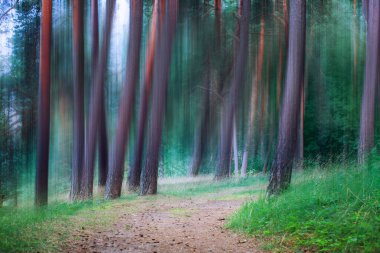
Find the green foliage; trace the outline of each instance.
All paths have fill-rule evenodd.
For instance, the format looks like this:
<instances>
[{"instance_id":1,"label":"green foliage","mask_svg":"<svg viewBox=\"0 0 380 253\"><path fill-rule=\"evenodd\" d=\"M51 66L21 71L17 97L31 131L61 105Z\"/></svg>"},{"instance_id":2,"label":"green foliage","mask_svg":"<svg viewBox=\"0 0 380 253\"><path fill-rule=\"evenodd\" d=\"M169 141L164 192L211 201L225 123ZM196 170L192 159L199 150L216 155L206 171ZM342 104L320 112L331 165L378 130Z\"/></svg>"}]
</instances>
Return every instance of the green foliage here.
<instances>
[{"instance_id":1,"label":"green foliage","mask_svg":"<svg viewBox=\"0 0 380 253\"><path fill-rule=\"evenodd\" d=\"M229 227L269 240L268 245L274 250L283 250L287 248L291 250L303 249L316 250L320 252L380 252L380 158L375 156L371 159L372 163L366 168L350 168L329 166L327 170L314 170L296 175L294 182L288 191L277 197L267 200L263 197L257 202L248 203L230 219Z\"/></svg>"}]
</instances>

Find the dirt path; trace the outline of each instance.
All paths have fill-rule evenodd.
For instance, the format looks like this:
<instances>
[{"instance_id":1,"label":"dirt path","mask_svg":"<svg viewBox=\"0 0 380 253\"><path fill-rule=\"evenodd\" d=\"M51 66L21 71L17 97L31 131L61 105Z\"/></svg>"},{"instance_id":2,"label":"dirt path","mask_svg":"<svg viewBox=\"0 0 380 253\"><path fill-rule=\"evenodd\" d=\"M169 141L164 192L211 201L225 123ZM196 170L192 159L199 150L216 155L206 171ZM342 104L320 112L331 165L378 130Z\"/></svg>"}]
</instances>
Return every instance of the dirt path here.
<instances>
[{"instance_id":1,"label":"dirt path","mask_svg":"<svg viewBox=\"0 0 380 253\"><path fill-rule=\"evenodd\" d=\"M132 211L121 208L118 221L107 230L84 232L80 234L81 239L69 247L68 252L161 252L165 253L172 252L260 252L257 244L254 240L232 232L224 228L227 217L240 207L247 198L243 198L231 200L224 198L225 194L222 192L205 196L180 199L178 198L161 196L151 199L141 198L133 202L134 207Z\"/></svg>"}]
</instances>

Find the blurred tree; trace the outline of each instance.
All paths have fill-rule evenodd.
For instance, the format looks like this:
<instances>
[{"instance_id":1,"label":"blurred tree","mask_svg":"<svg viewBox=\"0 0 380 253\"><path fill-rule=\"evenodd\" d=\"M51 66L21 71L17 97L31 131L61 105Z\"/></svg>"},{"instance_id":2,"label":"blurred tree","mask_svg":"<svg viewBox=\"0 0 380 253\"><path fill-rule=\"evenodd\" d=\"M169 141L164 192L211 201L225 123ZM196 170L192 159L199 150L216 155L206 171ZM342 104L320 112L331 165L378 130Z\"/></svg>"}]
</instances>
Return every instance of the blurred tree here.
<instances>
[{"instance_id":1,"label":"blurred tree","mask_svg":"<svg viewBox=\"0 0 380 253\"><path fill-rule=\"evenodd\" d=\"M306 17L306 0L290 0L290 7L289 41L287 70L283 102L281 110L278 141L276 155L275 159L273 163L268 188L268 195L278 194L289 186L291 179L292 167L292 163L295 153L297 142L298 124L299 120L301 92L303 82L305 62Z\"/></svg>"},{"instance_id":2,"label":"blurred tree","mask_svg":"<svg viewBox=\"0 0 380 253\"><path fill-rule=\"evenodd\" d=\"M37 142L36 178L35 185L36 188L35 205L46 205L48 201L48 175L49 153L50 127L50 60L51 40L52 12L52 0L42 0L41 28L40 37L40 64L39 71L40 75L38 105Z\"/></svg>"},{"instance_id":3,"label":"blurred tree","mask_svg":"<svg viewBox=\"0 0 380 253\"><path fill-rule=\"evenodd\" d=\"M73 114L74 112L73 129L74 132L73 137L72 162L71 185L70 197L72 201L78 199L80 191L80 182L82 174L84 147L84 1L74 1L72 2L73 16L72 14L73 37L73 50L72 48L73 56L73 89L74 99Z\"/></svg>"},{"instance_id":4,"label":"blurred tree","mask_svg":"<svg viewBox=\"0 0 380 253\"><path fill-rule=\"evenodd\" d=\"M130 17L130 34L128 46L127 65L125 78L119 110L119 116L117 124L115 137L110 155L110 160L105 193L105 197L111 199L119 197L121 193L124 171L125 152L128 140L134 103L136 85L138 80L140 60L141 36L142 32L143 4L142 0L131 0Z\"/></svg>"}]
</instances>

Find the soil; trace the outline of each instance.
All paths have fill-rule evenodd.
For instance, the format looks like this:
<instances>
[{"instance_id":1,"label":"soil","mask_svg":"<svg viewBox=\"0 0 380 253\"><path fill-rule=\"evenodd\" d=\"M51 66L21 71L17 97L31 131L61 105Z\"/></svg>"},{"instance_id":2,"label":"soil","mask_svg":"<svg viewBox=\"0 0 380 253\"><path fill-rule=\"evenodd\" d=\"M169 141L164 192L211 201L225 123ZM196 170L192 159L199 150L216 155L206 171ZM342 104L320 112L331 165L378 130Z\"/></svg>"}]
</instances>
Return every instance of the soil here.
<instances>
[{"instance_id":1,"label":"soil","mask_svg":"<svg viewBox=\"0 0 380 253\"><path fill-rule=\"evenodd\" d=\"M231 231L225 228L228 217L246 201L247 197L235 199L222 198L227 194L224 192L181 199L174 197L160 196L151 198L140 197L137 201L133 201L133 210L121 208L117 221L106 229L94 231L84 231L80 233L79 240L68 246L67 252L149 252L153 253L184 252L261 252L257 241L240 234Z\"/></svg>"}]
</instances>

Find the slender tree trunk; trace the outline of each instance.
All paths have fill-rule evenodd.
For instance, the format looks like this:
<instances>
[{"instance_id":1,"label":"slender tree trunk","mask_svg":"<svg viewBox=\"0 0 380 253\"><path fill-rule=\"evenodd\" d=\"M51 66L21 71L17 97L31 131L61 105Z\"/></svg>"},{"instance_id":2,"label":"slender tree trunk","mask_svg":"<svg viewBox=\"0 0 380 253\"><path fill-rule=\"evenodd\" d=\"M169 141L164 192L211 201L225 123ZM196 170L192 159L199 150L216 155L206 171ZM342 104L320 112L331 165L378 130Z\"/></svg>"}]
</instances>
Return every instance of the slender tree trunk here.
<instances>
[{"instance_id":1,"label":"slender tree trunk","mask_svg":"<svg viewBox=\"0 0 380 253\"><path fill-rule=\"evenodd\" d=\"M99 158L98 171L98 186L105 186L106 182L108 169L108 149L107 126L106 122L105 99L105 91L102 93L100 105L100 113L98 138L98 154ZM98 61L99 47L99 37L98 4L98 0L92 0L91 3L92 8L91 11L91 22L92 28L91 32L92 40L92 86L95 86L96 67Z\"/></svg>"},{"instance_id":2,"label":"slender tree trunk","mask_svg":"<svg viewBox=\"0 0 380 253\"><path fill-rule=\"evenodd\" d=\"M304 76L306 27L306 0L290 0L290 12L289 41L287 71L284 94L280 120L278 141L276 155L272 168L268 189L268 196L275 194L279 194L282 190L286 189L290 183L292 170L292 163L295 153L297 143L297 139L301 93L301 89Z\"/></svg>"},{"instance_id":3,"label":"slender tree trunk","mask_svg":"<svg viewBox=\"0 0 380 253\"><path fill-rule=\"evenodd\" d=\"M105 20L101 50L99 55L94 83L92 89L91 99L90 104L87 136L85 146L85 155L84 166L81 185L81 198L91 198L93 193L94 166L96 143L98 131L98 125L100 118L100 114L102 97L104 90L104 86L110 41L110 37L115 4L115 0L108 0L106 4L106 11Z\"/></svg>"},{"instance_id":4,"label":"slender tree trunk","mask_svg":"<svg viewBox=\"0 0 380 253\"><path fill-rule=\"evenodd\" d=\"M148 140L146 160L145 163L141 178L141 195L152 194L157 194L158 163L159 161L159 153L161 141L162 129L167 90L169 75L172 44L176 26L178 4L178 0L171 0L167 1L162 1L158 8L158 13L164 11L165 15L164 21L158 26L158 33L157 48L154 59L153 89L151 111L151 119L148 131Z\"/></svg>"},{"instance_id":5,"label":"slender tree trunk","mask_svg":"<svg viewBox=\"0 0 380 253\"><path fill-rule=\"evenodd\" d=\"M360 139L358 155L358 159L360 163L365 162L367 154L369 153L374 146L375 109L376 88L378 80L378 75L380 64L379 57L380 22L380 2L377 0L368 0L368 27L367 38L366 61L366 65L364 85L364 89L362 99L360 130Z\"/></svg>"},{"instance_id":6,"label":"slender tree trunk","mask_svg":"<svg viewBox=\"0 0 380 253\"><path fill-rule=\"evenodd\" d=\"M38 108L37 135L37 148L36 171L36 178L35 185L36 189L35 194L35 205L46 205L48 201L48 174L50 127L50 64L51 36L52 14L52 0L42 0L41 19L40 44L40 63L39 72L40 78L39 85Z\"/></svg>"},{"instance_id":7,"label":"slender tree trunk","mask_svg":"<svg viewBox=\"0 0 380 253\"><path fill-rule=\"evenodd\" d=\"M239 174L239 169L238 152L237 134L236 121L236 116L234 117L233 126L233 150L234 168L234 175L237 177Z\"/></svg>"},{"instance_id":8,"label":"slender tree trunk","mask_svg":"<svg viewBox=\"0 0 380 253\"><path fill-rule=\"evenodd\" d=\"M225 178L229 176L229 171L231 152L232 135L233 125L233 118L236 110L236 106L239 100L240 93L244 82L244 78L245 68L247 60L249 27L250 1L246 0L241 0L239 8L240 15L238 29L240 38L235 40L235 45L236 51L234 69L234 75L228 99L224 105L222 114L223 120L222 118L221 140L220 147L219 162L215 177L217 180Z\"/></svg>"},{"instance_id":9,"label":"slender tree trunk","mask_svg":"<svg viewBox=\"0 0 380 253\"><path fill-rule=\"evenodd\" d=\"M248 125L245 146L243 154L243 158L241 170L241 176L246 178L247 174L247 170L249 154L249 150L252 145L254 133L254 124L256 113L258 101L258 87L261 82L262 78L262 69L264 57L265 35L265 21L262 16L260 26L260 30L259 47L258 56L256 64L256 71L253 82L252 81L253 86L251 91L250 108Z\"/></svg>"},{"instance_id":10,"label":"slender tree trunk","mask_svg":"<svg viewBox=\"0 0 380 253\"><path fill-rule=\"evenodd\" d=\"M147 46L146 67L143 86L140 97L139 113L138 124L138 131L135 150L134 162L130 169L128 177L128 186L129 190L136 191L140 185L141 169L142 155L143 157L144 138L149 100L151 89L153 71L154 63L154 58L156 47L157 32L158 16L158 0L154 0L153 12L151 24L150 29L149 41Z\"/></svg>"},{"instance_id":11,"label":"slender tree trunk","mask_svg":"<svg viewBox=\"0 0 380 253\"><path fill-rule=\"evenodd\" d=\"M131 15L130 26L130 34L128 46L127 69L122 96L120 102L119 115L115 137L111 151L111 156L109 169L106 186L105 197L111 199L120 197L121 193L124 170L125 155L132 115L135 95L135 90L138 79L140 60L141 37L142 31L143 4L142 0L131 0L130 17Z\"/></svg>"},{"instance_id":12,"label":"slender tree trunk","mask_svg":"<svg viewBox=\"0 0 380 253\"><path fill-rule=\"evenodd\" d=\"M72 1L73 13L72 17L73 31L73 79L74 99L74 103L73 107L74 113L73 130L74 128L73 143L72 163L71 186L70 197L72 201L78 199L80 191L80 183L83 163L84 143L84 31L83 33L84 25L84 1Z\"/></svg>"},{"instance_id":13,"label":"slender tree trunk","mask_svg":"<svg viewBox=\"0 0 380 253\"><path fill-rule=\"evenodd\" d=\"M214 0L214 6L215 10L220 11L222 8L222 0Z\"/></svg>"}]
</instances>

